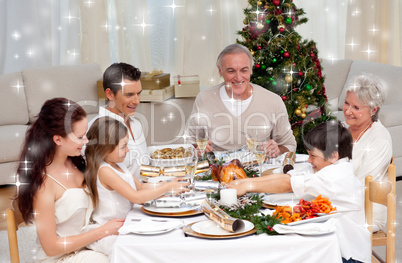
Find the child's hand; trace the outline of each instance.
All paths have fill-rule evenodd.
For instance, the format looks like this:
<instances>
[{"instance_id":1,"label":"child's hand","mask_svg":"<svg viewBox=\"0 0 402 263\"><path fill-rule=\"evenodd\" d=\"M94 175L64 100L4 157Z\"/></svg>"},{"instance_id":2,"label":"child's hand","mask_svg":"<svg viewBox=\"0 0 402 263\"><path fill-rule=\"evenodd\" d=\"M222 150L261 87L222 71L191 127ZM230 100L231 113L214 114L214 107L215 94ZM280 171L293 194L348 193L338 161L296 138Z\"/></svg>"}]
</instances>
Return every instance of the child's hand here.
<instances>
[{"instance_id":1,"label":"child's hand","mask_svg":"<svg viewBox=\"0 0 402 263\"><path fill-rule=\"evenodd\" d=\"M174 193L174 194L178 194L189 191L188 185L189 187L190 183L185 179L180 178L176 178L169 182L171 189L170 191Z\"/></svg>"},{"instance_id":2,"label":"child's hand","mask_svg":"<svg viewBox=\"0 0 402 263\"><path fill-rule=\"evenodd\" d=\"M237 196L239 197L247 193L246 184L244 183L244 179L242 180L234 180L226 184L226 187L229 188L236 189L237 191Z\"/></svg>"},{"instance_id":3,"label":"child's hand","mask_svg":"<svg viewBox=\"0 0 402 263\"><path fill-rule=\"evenodd\" d=\"M111 235L117 235L119 234L118 230L123 226L125 219L112 219L108 221L101 227L104 232L104 237Z\"/></svg>"}]
</instances>

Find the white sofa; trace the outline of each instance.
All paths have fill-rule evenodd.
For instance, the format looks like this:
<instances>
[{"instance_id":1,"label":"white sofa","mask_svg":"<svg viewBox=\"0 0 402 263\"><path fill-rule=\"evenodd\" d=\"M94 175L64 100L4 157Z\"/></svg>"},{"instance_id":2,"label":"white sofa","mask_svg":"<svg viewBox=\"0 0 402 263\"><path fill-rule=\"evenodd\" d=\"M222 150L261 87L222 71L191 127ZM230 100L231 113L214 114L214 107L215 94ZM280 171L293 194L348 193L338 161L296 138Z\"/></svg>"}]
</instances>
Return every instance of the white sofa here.
<instances>
[{"instance_id":1,"label":"white sofa","mask_svg":"<svg viewBox=\"0 0 402 263\"><path fill-rule=\"evenodd\" d=\"M35 118L44 102L48 99L56 97L64 97L74 100L84 107L88 114L89 120L98 113L99 104L104 104L104 100L98 101L97 88L96 83L103 77L99 64L84 64L86 65L64 66L25 70L18 72L0 76L0 88L1 92L0 103L1 112L0 119L0 185L15 183L15 171L25 133L29 125ZM328 97L335 115L342 119L343 115L341 110L344 98L344 85L353 75L363 72L369 72L377 74L387 82L390 89L388 97L380 112L380 119L390 132L393 140L393 153L397 170L397 175L402 176L402 150L400 146L402 141L402 90L398 86L402 81L402 68L382 64L363 61L342 60L332 61L324 60L322 64L324 73L326 77L325 84ZM142 122L148 145L176 144L185 142L182 137L186 121L190 115L195 98L173 98L161 103L148 103L142 102L137 109L136 117Z\"/></svg>"}]
</instances>

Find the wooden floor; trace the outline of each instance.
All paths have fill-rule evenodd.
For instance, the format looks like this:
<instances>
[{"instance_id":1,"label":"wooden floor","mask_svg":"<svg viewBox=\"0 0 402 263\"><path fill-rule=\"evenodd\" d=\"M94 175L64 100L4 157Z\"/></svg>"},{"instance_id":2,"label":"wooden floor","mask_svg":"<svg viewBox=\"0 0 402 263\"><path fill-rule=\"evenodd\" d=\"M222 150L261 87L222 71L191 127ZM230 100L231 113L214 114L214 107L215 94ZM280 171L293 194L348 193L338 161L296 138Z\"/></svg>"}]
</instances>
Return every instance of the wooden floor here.
<instances>
[{"instance_id":1,"label":"wooden floor","mask_svg":"<svg viewBox=\"0 0 402 263\"><path fill-rule=\"evenodd\" d=\"M5 210L11 207L11 201L15 194L16 190L16 186L0 186L0 230L6 230Z\"/></svg>"}]
</instances>

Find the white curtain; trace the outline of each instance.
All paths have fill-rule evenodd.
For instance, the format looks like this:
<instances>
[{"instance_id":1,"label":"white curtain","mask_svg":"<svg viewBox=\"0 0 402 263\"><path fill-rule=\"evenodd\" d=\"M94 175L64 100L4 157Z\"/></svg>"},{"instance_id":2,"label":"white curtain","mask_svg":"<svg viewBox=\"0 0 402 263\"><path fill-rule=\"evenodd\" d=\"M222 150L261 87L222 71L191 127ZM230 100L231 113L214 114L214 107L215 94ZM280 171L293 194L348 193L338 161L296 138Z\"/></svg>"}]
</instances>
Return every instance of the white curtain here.
<instances>
[{"instance_id":1,"label":"white curtain","mask_svg":"<svg viewBox=\"0 0 402 263\"><path fill-rule=\"evenodd\" d=\"M41 0L6 0L0 2L0 73L4 74L21 70L25 68L38 67L43 67L55 65L81 63L80 52L81 40L80 9L78 4L79 0L65 0L61 1Z\"/></svg>"},{"instance_id":2,"label":"white curtain","mask_svg":"<svg viewBox=\"0 0 402 263\"><path fill-rule=\"evenodd\" d=\"M209 86L220 82L215 62L220 51L227 45L235 42L239 36L235 33L243 27L243 10L247 5L247 1L241 0L161 0L108 0L106 8L110 48L110 63L100 64L104 70L111 62L123 61L137 66L143 71L162 70L173 75L191 75L196 74L200 76L201 85ZM95 37L89 42L83 42L83 49L90 51L89 45L103 43ZM94 20L92 16L82 17L84 26ZM101 57L109 55L99 51L97 60L107 61ZM101 33L97 37L103 37Z\"/></svg>"},{"instance_id":3,"label":"white curtain","mask_svg":"<svg viewBox=\"0 0 402 263\"><path fill-rule=\"evenodd\" d=\"M113 62L122 61L133 64L146 72L156 68L175 75L180 74L196 74L200 76L202 86L210 86L220 81L215 64L218 53L227 45L234 42L241 37L235 33L245 26L243 10L248 4L248 0L58 0L0 0L0 74L19 71L25 68L97 62L103 70ZM315 40L321 58L339 59L346 58L367 60L401 66L402 28L400 18L402 11L402 0L294 0L296 6L305 10L309 22L297 29L304 38Z\"/></svg>"}]
</instances>

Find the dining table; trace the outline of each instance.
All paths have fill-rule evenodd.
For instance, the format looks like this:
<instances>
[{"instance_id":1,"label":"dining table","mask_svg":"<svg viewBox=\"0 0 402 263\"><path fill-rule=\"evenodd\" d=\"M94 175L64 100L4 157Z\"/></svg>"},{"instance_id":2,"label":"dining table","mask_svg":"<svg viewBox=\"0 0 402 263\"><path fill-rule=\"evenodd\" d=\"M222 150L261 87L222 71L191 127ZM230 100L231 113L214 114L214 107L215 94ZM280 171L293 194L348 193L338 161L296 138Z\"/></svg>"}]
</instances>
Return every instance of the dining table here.
<instances>
[{"instance_id":1,"label":"dining table","mask_svg":"<svg viewBox=\"0 0 402 263\"><path fill-rule=\"evenodd\" d=\"M119 235L114 245L114 249L110 259L114 263L137 262L145 263L150 262L173 262L177 263L204 262L254 262L320 262L335 263L342 262L337 236L334 231L325 234L315 235L286 234L282 235L252 234L234 238L202 238L185 234L181 227L167 232L151 234L139 234L129 233ZM142 219L155 220L177 220L184 226L198 221L211 220L203 213L190 216L178 217L152 215L145 212L141 205L134 205L125 221L124 226Z\"/></svg>"}]
</instances>

